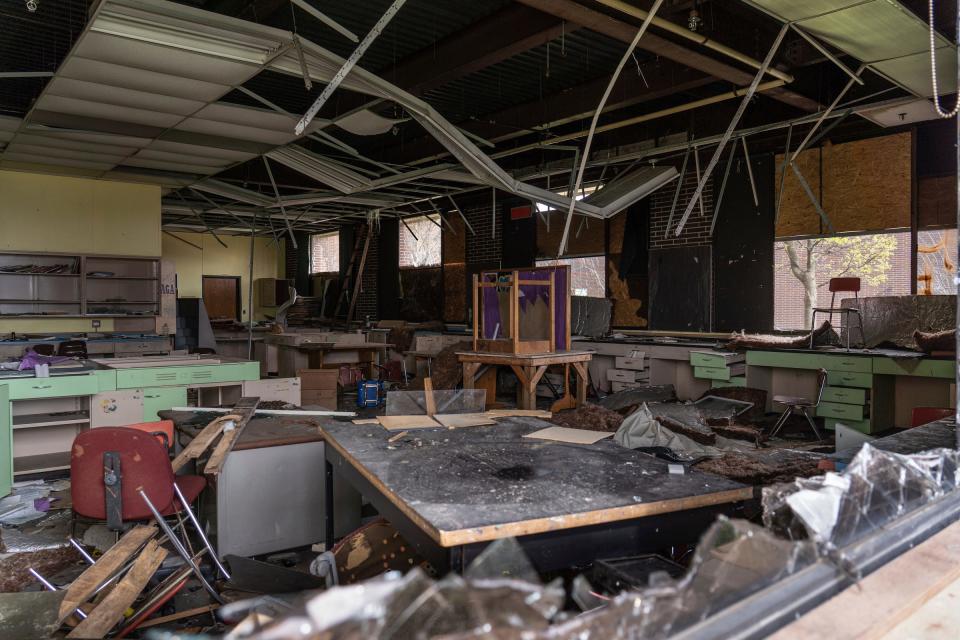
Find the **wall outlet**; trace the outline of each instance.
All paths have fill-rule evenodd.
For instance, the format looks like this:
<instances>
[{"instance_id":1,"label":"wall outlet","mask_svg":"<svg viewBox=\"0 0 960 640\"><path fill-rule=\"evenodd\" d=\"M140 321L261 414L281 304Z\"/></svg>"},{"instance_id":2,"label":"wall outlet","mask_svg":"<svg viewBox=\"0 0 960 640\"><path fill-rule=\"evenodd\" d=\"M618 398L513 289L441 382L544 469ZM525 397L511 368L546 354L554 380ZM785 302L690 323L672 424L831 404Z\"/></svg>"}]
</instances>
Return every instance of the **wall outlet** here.
<instances>
[{"instance_id":1,"label":"wall outlet","mask_svg":"<svg viewBox=\"0 0 960 640\"><path fill-rule=\"evenodd\" d=\"M92 327L94 329L99 329L101 325L101 321L97 319L95 319L91 321Z\"/></svg>"}]
</instances>

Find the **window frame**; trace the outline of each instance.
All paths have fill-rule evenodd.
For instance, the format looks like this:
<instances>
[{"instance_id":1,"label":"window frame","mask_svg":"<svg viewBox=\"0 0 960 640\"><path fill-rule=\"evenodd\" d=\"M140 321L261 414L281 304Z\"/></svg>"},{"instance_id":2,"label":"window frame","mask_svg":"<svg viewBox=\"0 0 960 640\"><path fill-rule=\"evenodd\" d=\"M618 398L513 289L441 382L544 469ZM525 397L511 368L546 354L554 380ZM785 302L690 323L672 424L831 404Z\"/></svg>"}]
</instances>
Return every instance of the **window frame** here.
<instances>
[{"instance_id":1,"label":"window frame","mask_svg":"<svg viewBox=\"0 0 960 640\"><path fill-rule=\"evenodd\" d=\"M574 260L590 258L597 258L601 259L603 266L602 278L603 292L602 296L595 296L589 295L581 296L574 292L573 283L574 274L573 271L573 265L570 265L570 296L602 298L609 298L609 284L606 270L607 260L607 255L604 253L588 253L590 254L566 255L558 257L537 257L534 261L534 267L555 266L554 264L547 264L565 260Z\"/></svg>"},{"instance_id":2,"label":"window frame","mask_svg":"<svg viewBox=\"0 0 960 640\"><path fill-rule=\"evenodd\" d=\"M419 215L409 217L400 219L398 227L398 245L397 247L398 259L397 265L398 269L406 271L411 270L436 269L443 267L443 244L444 240L443 235L442 220L440 212L425 212ZM412 233L407 227L412 221L429 220L435 216L437 221L430 221L430 226L437 228L436 232L430 231L438 234L439 239L438 258L436 263L421 265L406 265L402 264L403 257L402 246L402 238L404 233ZM414 243L420 242L411 238Z\"/></svg>"}]
</instances>

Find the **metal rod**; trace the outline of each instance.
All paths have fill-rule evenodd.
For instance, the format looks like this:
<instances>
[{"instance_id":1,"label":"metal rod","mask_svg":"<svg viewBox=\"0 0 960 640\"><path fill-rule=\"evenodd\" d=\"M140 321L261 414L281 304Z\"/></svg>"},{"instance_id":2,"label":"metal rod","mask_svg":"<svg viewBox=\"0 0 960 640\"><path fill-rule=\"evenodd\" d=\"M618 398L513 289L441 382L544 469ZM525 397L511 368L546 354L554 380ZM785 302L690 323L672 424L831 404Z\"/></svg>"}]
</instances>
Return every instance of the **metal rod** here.
<instances>
[{"instance_id":1,"label":"metal rod","mask_svg":"<svg viewBox=\"0 0 960 640\"><path fill-rule=\"evenodd\" d=\"M714 205L714 209L709 232L709 235L712 236L715 228L726 187L736 151L736 143L730 145L730 151L728 157L728 161L725 169L717 199Z\"/></svg>"},{"instance_id":2,"label":"metal rod","mask_svg":"<svg viewBox=\"0 0 960 640\"><path fill-rule=\"evenodd\" d=\"M255 241L256 213L255 211L251 226L250 242L249 249L248 280L248 331L247 342L248 352L247 359L253 361L253 281L254 263Z\"/></svg>"},{"instance_id":3,"label":"metal rod","mask_svg":"<svg viewBox=\"0 0 960 640\"><path fill-rule=\"evenodd\" d=\"M59 589L31 567L28 568L29 573L43 585L47 589L54 592L59 591ZM87 618L87 614L79 607L73 610L80 618L85 619Z\"/></svg>"},{"instance_id":4,"label":"metal rod","mask_svg":"<svg viewBox=\"0 0 960 640\"><path fill-rule=\"evenodd\" d=\"M494 186L492 189L492 197L491 220L491 238L494 239L496 238L496 189Z\"/></svg>"},{"instance_id":5,"label":"metal rod","mask_svg":"<svg viewBox=\"0 0 960 640\"><path fill-rule=\"evenodd\" d=\"M174 535L173 531L153 504L149 499L142 488L137 491L152 513L157 523L166 534L170 542L174 547L178 554L190 565L198 579L207 592L218 602L222 604L224 602L220 595L209 583L203 575L201 569L184 547L178 538Z\"/></svg>"},{"instance_id":6,"label":"metal rod","mask_svg":"<svg viewBox=\"0 0 960 640\"><path fill-rule=\"evenodd\" d=\"M745 157L745 161L749 180L751 188L753 200L756 207L759 206L758 196L754 177L745 136L741 137L741 141Z\"/></svg>"},{"instance_id":7,"label":"metal rod","mask_svg":"<svg viewBox=\"0 0 960 640\"><path fill-rule=\"evenodd\" d=\"M312 120L332 94L336 90L372 43L380 34L397 12L402 7L406 0L395 0L360 43L343 65L336 73L320 95L307 111L295 127L296 134L301 135Z\"/></svg>"},{"instance_id":8,"label":"metal rod","mask_svg":"<svg viewBox=\"0 0 960 640\"><path fill-rule=\"evenodd\" d=\"M184 495L174 481L173 488L181 504L187 512L188 519L192 522L200 538L220 572L227 580L231 579L230 575L221 563L216 553L204 532L202 527L189 505Z\"/></svg>"},{"instance_id":9,"label":"metal rod","mask_svg":"<svg viewBox=\"0 0 960 640\"><path fill-rule=\"evenodd\" d=\"M694 150L694 159L696 180L699 186L702 175L699 159L699 149L697 146ZM704 205L702 197L697 197L697 201L699 205L700 213L702 218L705 214Z\"/></svg>"},{"instance_id":10,"label":"metal rod","mask_svg":"<svg viewBox=\"0 0 960 640\"><path fill-rule=\"evenodd\" d=\"M332 29L336 31L348 39L355 43L359 42L359 37L345 27L340 24L311 5L304 0L291 0L292 3L318 20Z\"/></svg>"},{"instance_id":11,"label":"metal rod","mask_svg":"<svg viewBox=\"0 0 960 640\"><path fill-rule=\"evenodd\" d=\"M68 538L71 545L78 551L85 561L92 565L96 562L95 560L73 537Z\"/></svg>"},{"instance_id":12,"label":"metal rod","mask_svg":"<svg viewBox=\"0 0 960 640\"><path fill-rule=\"evenodd\" d=\"M656 13L662 4L663 0L656 0L624 54L610 79L598 105L594 113L581 157L580 165L574 187L568 194L570 201L560 242L558 248L557 257L563 255L567 245L571 224L576 203L575 193L580 187L590 153L591 146L600 116L613 89L626 63L631 57L635 48L647 30L654 18Z\"/></svg>"},{"instance_id":13,"label":"metal rod","mask_svg":"<svg viewBox=\"0 0 960 640\"><path fill-rule=\"evenodd\" d=\"M860 85L864 85L864 81L856 74L852 71L835 56L831 53L813 37L808 34L796 24L791 24L792 28L804 39L812 46L842 70L846 74Z\"/></svg>"},{"instance_id":14,"label":"metal rod","mask_svg":"<svg viewBox=\"0 0 960 640\"><path fill-rule=\"evenodd\" d=\"M413 231L407 223L403 217L397 216L400 221L411 235L416 241L420 241L418 237Z\"/></svg>"},{"instance_id":15,"label":"metal rod","mask_svg":"<svg viewBox=\"0 0 960 640\"><path fill-rule=\"evenodd\" d=\"M216 239L219 244L225 248L229 248L228 247L207 223L201 213L197 212L185 199L178 189L175 193L178 198L192 211L197 220L201 222L208 232Z\"/></svg>"},{"instance_id":16,"label":"metal rod","mask_svg":"<svg viewBox=\"0 0 960 640\"><path fill-rule=\"evenodd\" d=\"M298 245L285 210L278 188L271 169L268 157L264 154L262 158L268 174L269 179L274 191L276 199L281 211L281 213L294 249L298 249Z\"/></svg>"},{"instance_id":17,"label":"metal rod","mask_svg":"<svg viewBox=\"0 0 960 640\"><path fill-rule=\"evenodd\" d=\"M822 123L834 110L844 96L854 84L856 78L849 80L845 86L828 107L814 123L797 149L790 156L790 163L794 163L798 156L806 147L816 130ZM858 76L866 69L866 65L861 65L856 74Z\"/></svg>"},{"instance_id":18,"label":"metal rod","mask_svg":"<svg viewBox=\"0 0 960 640\"><path fill-rule=\"evenodd\" d=\"M674 194L670 211L666 227L664 233L664 238L668 237L669 232L674 216L679 197L684 180L688 162L691 151L691 147L689 146L684 154L681 168Z\"/></svg>"},{"instance_id":19,"label":"metal rod","mask_svg":"<svg viewBox=\"0 0 960 640\"><path fill-rule=\"evenodd\" d=\"M0 72L0 79L7 78L24 78L47 77L53 77L55 72Z\"/></svg>"},{"instance_id":20,"label":"metal rod","mask_svg":"<svg viewBox=\"0 0 960 640\"><path fill-rule=\"evenodd\" d=\"M197 245L166 230L162 230L163 233L180 241L190 246L202 251L203 249L201 246Z\"/></svg>"},{"instance_id":21,"label":"metal rod","mask_svg":"<svg viewBox=\"0 0 960 640\"><path fill-rule=\"evenodd\" d=\"M693 197L689 203L679 223L675 235L679 236L691 213L696 200L701 197L706 184L718 162L721 155L733 132L743 115L759 84L760 80L772 62L773 58L789 28L789 23L783 25L758 72L754 78L738 109L723 135L698 185Z\"/></svg>"},{"instance_id":22,"label":"metal rod","mask_svg":"<svg viewBox=\"0 0 960 640\"><path fill-rule=\"evenodd\" d=\"M468 228L472 235L476 235L475 231L463 212L453 199L449 194L447 197L451 203L462 219L466 227Z\"/></svg>"},{"instance_id":23,"label":"metal rod","mask_svg":"<svg viewBox=\"0 0 960 640\"><path fill-rule=\"evenodd\" d=\"M313 87L313 83L310 75L302 45L297 34L295 33L292 40L300 68L306 91L311 91Z\"/></svg>"},{"instance_id":24,"label":"metal rod","mask_svg":"<svg viewBox=\"0 0 960 640\"><path fill-rule=\"evenodd\" d=\"M781 166L779 185L776 199L775 210L774 225L778 223L780 212L787 168L789 164L789 158L791 141L793 128L792 122L788 128L784 156L784 160Z\"/></svg>"},{"instance_id":25,"label":"metal rod","mask_svg":"<svg viewBox=\"0 0 960 640\"><path fill-rule=\"evenodd\" d=\"M795 163L791 163L790 167L794 172L800 183L804 191L815 208L822 221L830 234L834 232L832 223L813 193L811 188L798 167Z\"/></svg>"}]
</instances>

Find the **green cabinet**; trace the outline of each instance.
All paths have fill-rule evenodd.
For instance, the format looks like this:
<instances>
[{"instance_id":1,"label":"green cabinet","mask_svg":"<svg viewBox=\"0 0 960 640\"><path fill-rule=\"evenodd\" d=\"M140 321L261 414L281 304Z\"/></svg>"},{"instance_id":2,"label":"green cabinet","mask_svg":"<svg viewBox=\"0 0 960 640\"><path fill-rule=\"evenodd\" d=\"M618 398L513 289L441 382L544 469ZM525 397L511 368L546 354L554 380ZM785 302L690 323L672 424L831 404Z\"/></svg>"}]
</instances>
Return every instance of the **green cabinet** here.
<instances>
[{"instance_id":1,"label":"green cabinet","mask_svg":"<svg viewBox=\"0 0 960 640\"><path fill-rule=\"evenodd\" d=\"M694 366L694 377L704 379L728 381L731 377L731 371L729 367L723 366L716 367L710 366Z\"/></svg>"},{"instance_id":2,"label":"green cabinet","mask_svg":"<svg viewBox=\"0 0 960 640\"><path fill-rule=\"evenodd\" d=\"M925 358L911 358L897 359L896 358L873 358L873 370L874 374L906 376L931 377L954 379L956 375L956 362L952 360L936 360Z\"/></svg>"},{"instance_id":3,"label":"green cabinet","mask_svg":"<svg viewBox=\"0 0 960 640\"><path fill-rule=\"evenodd\" d=\"M187 406L187 387L157 387L143 389L143 420L147 422L159 420L158 411L170 409L176 406Z\"/></svg>"},{"instance_id":4,"label":"green cabinet","mask_svg":"<svg viewBox=\"0 0 960 640\"><path fill-rule=\"evenodd\" d=\"M6 382L9 393L9 400L48 398L72 396L86 396L96 394L99 390L98 376L87 374L81 375L68 375L44 378L31 377L27 378L13 379Z\"/></svg>"},{"instance_id":5,"label":"green cabinet","mask_svg":"<svg viewBox=\"0 0 960 640\"><path fill-rule=\"evenodd\" d=\"M860 388L853 388L829 386L824 389L822 397L822 401L829 402L863 405L867 403L867 390Z\"/></svg>"},{"instance_id":6,"label":"green cabinet","mask_svg":"<svg viewBox=\"0 0 960 640\"><path fill-rule=\"evenodd\" d=\"M7 495L11 491L13 479L13 470L12 435L9 399L9 389L4 385L0 383L0 445L3 449L0 449L0 497Z\"/></svg>"},{"instance_id":7,"label":"green cabinet","mask_svg":"<svg viewBox=\"0 0 960 640\"><path fill-rule=\"evenodd\" d=\"M244 362L240 363L226 363L220 364L133 368L116 371L116 388L121 389L141 388L184 385L191 386L229 382L238 382L259 379L259 362Z\"/></svg>"}]
</instances>

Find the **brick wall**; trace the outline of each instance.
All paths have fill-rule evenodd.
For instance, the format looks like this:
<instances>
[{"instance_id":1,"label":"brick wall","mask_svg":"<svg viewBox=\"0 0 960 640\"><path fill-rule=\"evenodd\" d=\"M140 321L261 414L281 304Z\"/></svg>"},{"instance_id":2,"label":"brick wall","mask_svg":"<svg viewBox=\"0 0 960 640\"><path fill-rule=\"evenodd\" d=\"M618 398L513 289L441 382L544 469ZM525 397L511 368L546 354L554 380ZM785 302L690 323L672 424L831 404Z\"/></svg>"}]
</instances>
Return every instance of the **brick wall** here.
<instances>
[{"instance_id":1,"label":"brick wall","mask_svg":"<svg viewBox=\"0 0 960 640\"><path fill-rule=\"evenodd\" d=\"M713 177L708 181L702 195L703 207L703 216L698 205L694 207L680 236L674 236L676 226L697 186L696 172L692 169L692 158L687 167L669 234L664 238L677 182L670 183L653 194L650 211L650 249L684 246L707 246L712 244L709 233L713 210ZM701 154L701 163L706 164L707 154Z\"/></svg>"},{"instance_id":2,"label":"brick wall","mask_svg":"<svg viewBox=\"0 0 960 640\"><path fill-rule=\"evenodd\" d=\"M378 308L377 285L378 271L380 267L378 258L379 234L375 227L371 230L373 234L368 250L364 270L361 281L361 289L358 296L354 319L362 321L369 315L372 321L378 318ZM364 227L357 226L358 231Z\"/></svg>"},{"instance_id":3,"label":"brick wall","mask_svg":"<svg viewBox=\"0 0 960 640\"><path fill-rule=\"evenodd\" d=\"M467 230L466 253L466 262L468 266L472 264L481 263L499 262L502 258L502 221L499 210L499 204L495 217L491 212L491 206L488 204L465 209L463 212L476 234L471 234Z\"/></svg>"}]
</instances>

